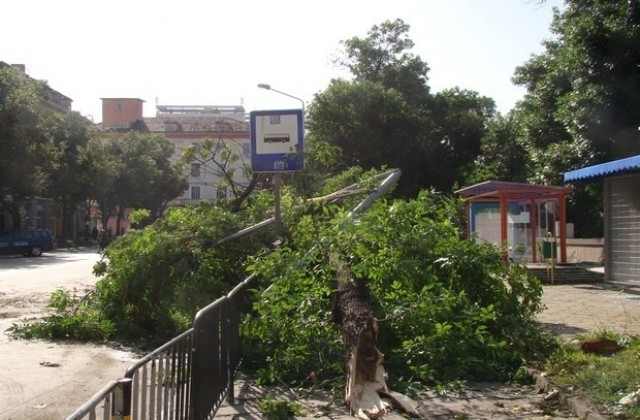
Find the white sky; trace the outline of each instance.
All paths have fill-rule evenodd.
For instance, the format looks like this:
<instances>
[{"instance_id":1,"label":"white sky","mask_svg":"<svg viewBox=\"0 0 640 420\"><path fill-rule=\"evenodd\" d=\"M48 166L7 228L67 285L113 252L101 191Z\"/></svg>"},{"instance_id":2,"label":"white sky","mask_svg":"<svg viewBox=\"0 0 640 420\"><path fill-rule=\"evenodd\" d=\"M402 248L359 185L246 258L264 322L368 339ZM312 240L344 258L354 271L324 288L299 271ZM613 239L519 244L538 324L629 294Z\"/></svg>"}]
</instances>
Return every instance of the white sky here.
<instances>
[{"instance_id":1,"label":"white sky","mask_svg":"<svg viewBox=\"0 0 640 420\"><path fill-rule=\"evenodd\" d=\"M300 107L300 102L274 92L257 88L258 83L269 83L273 88L300 98L308 104L315 93L325 90L332 78L348 78L349 74L333 65L331 60L340 50L340 41L356 36L364 39L373 25L400 18L410 25L409 37L416 43L412 53L420 56L430 66L429 85L434 93L455 86L476 91L495 100L499 111L507 113L525 92L510 81L515 67L524 63L533 54L542 52L541 40L548 39L553 6L563 7L563 0L548 0L541 6L534 0L259 0L232 1L212 0L153 1L147 0L7 0L0 9L0 60L12 64L24 64L30 77L47 81L52 88L73 99L73 109L101 122L101 97L131 97L145 100L144 116L155 116L155 104L170 105L244 105L247 111Z\"/></svg>"}]
</instances>

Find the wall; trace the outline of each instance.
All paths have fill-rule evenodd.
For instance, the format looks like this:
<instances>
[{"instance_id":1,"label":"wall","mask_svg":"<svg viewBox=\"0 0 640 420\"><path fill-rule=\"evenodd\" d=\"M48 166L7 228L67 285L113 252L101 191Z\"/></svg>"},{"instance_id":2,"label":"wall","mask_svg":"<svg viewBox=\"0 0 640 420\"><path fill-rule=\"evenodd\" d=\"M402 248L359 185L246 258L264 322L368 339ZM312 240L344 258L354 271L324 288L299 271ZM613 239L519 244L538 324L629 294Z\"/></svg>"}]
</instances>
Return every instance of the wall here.
<instances>
[{"instance_id":1,"label":"wall","mask_svg":"<svg viewBox=\"0 0 640 420\"><path fill-rule=\"evenodd\" d=\"M604 239L600 238L567 238L567 263L589 262L599 264L603 264L604 260Z\"/></svg>"}]
</instances>

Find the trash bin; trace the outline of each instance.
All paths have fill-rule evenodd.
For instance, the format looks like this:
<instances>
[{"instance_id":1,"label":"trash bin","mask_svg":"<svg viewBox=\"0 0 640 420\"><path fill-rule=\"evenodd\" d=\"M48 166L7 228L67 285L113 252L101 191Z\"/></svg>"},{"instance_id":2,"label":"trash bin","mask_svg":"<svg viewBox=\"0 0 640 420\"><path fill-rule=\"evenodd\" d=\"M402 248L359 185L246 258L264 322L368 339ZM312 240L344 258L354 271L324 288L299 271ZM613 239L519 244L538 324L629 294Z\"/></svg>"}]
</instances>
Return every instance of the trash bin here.
<instances>
[{"instance_id":1,"label":"trash bin","mask_svg":"<svg viewBox=\"0 0 640 420\"><path fill-rule=\"evenodd\" d=\"M545 259L552 259L550 258L556 259L557 257L557 243L554 238L550 238L550 239L544 241L542 245L543 257Z\"/></svg>"}]
</instances>

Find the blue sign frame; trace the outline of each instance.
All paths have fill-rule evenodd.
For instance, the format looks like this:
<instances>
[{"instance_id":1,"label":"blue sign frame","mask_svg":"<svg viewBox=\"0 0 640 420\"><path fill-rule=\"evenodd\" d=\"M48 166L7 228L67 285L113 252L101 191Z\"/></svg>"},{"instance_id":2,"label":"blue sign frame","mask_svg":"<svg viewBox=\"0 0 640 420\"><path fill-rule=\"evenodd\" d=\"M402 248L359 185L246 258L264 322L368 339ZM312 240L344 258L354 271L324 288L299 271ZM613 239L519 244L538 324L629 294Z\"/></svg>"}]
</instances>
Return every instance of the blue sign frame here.
<instances>
[{"instance_id":1,"label":"blue sign frame","mask_svg":"<svg viewBox=\"0 0 640 420\"><path fill-rule=\"evenodd\" d=\"M303 111L299 109L290 109L288 110L275 110L253 111L250 114L251 138L251 163L253 172L268 172L275 173L299 171L303 169L304 163L304 138Z\"/></svg>"}]
</instances>

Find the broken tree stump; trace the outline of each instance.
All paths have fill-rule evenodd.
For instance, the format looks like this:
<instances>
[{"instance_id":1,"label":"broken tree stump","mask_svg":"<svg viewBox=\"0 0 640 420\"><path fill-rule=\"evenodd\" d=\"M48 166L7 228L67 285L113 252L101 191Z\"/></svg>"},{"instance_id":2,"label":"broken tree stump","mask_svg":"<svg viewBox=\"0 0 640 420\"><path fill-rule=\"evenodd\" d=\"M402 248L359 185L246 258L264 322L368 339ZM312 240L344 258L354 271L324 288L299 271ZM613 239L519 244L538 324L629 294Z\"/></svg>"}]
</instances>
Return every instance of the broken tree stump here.
<instances>
[{"instance_id":1,"label":"broken tree stump","mask_svg":"<svg viewBox=\"0 0 640 420\"><path fill-rule=\"evenodd\" d=\"M333 315L335 323L341 328L342 338L346 353L346 364L345 403L348 407L351 415L363 419L373 419L383 417L391 406L381 399L379 392L389 393L386 383L386 373L383 366L384 356L377 346L378 323L370 308L366 286L362 280L353 280L345 263L337 262L338 290L334 298Z\"/></svg>"}]
</instances>

